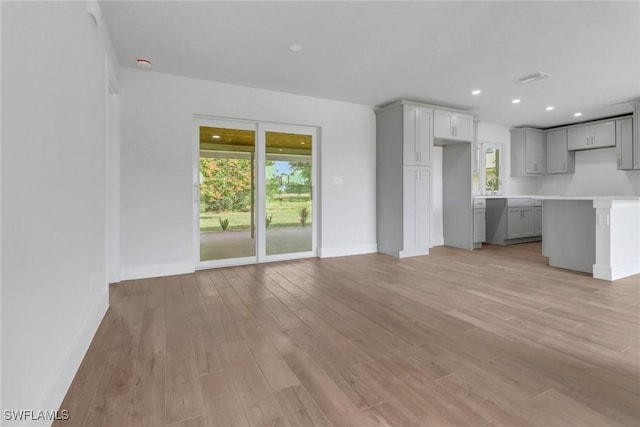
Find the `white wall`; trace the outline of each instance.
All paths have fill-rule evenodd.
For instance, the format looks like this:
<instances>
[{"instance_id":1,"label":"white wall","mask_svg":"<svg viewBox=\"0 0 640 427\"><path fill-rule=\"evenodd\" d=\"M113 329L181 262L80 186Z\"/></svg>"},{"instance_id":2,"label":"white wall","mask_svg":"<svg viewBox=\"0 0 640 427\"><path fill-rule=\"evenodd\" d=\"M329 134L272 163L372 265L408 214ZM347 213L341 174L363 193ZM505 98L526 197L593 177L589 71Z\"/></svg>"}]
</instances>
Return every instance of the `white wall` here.
<instances>
[{"instance_id":1,"label":"white wall","mask_svg":"<svg viewBox=\"0 0 640 427\"><path fill-rule=\"evenodd\" d=\"M592 150L576 151L575 156L575 172L571 174L557 174L534 178L538 184L537 194L544 195L574 195L579 196L583 195L604 196L640 196L640 171L617 171L617 164L616 148L605 148Z\"/></svg>"},{"instance_id":2,"label":"white wall","mask_svg":"<svg viewBox=\"0 0 640 427\"><path fill-rule=\"evenodd\" d=\"M105 122L105 53L111 49L104 33L90 23L85 2L2 2L2 192L2 409L54 410L58 408L107 307L108 301L105 260Z\"/></svg>"},{"instance_id":3,"label":"white wall","mask_svg":"<svg viewBox=\"0 0 640 427\"><path fill-rule=\"evenodd\" d=\"M194 269L192 211L192 184L193 114L316 126L321 128L321 219L320 254L324 257L376 251L375 184L375 115L372 107L187 78L129 68L120 68L122 106L121 185L122 206L121 231L122 279L185 272ZM342 177L342 185L333 185L333 177Z\"/></svg>"}]
</instances>

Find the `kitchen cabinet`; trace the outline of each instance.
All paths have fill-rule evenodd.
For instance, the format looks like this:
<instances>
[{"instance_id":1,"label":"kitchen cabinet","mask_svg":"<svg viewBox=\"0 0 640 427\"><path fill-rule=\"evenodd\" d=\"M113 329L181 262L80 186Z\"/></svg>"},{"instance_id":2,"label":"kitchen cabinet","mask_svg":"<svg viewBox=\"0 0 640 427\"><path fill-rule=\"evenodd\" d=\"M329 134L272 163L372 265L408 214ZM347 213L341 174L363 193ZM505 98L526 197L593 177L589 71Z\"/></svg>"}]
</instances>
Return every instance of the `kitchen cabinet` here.
<instances>
[{"instance_id":1,"label":"kitchen cabinet","mask_svg":"<svg viewBox=\"0 0 640 427\"><path fill-rule=\"evenodd\" d=\"M573 151L578 150L593 149L597 148L612 147L616 145L616 130L615 121L611 120L612 121L597 122L589 124L574 126L568 128L568 149Z\"/></svg>"},{"instance_id":2,"label":"kitchen cabinet","mask_svg":"<svg viewBox=\"0 0 640 427\"><path fill-rule=\"evenodd\" d=\"M633 118L625 118L627 119L616 120L616 139L617 161L617 168L620 170L640 169L640 165L636 162L634 165L634 154L639 148L637 142L633 138Z\"/></svg>"},{"instance_id":3,"label":"kitchen cabinet","mask_svg":"<svg viewBox=\"0 0 640 427\"><path fill-rule=\"evenodd\" d=\"M403 193L403 249L398 256L411 256L415 254L419 254L428 248L428 244L430 240L431 196L431 169L429 168L410 166L404 166Z\"/></svg>"},{"instance_id":4,"label":"kitchen cabinet","mask_svg":"<svg viewBox=\"0 0 640 427\"><path fill-rule=\"evenodd\" d=\"M432 179L431 162L433 109L420 104L404 101L400 101L376 111L377 139L377 183L376 187L378 251L396 257L404 257L428 254L431 243L431 195Z\"/></svg>"},{"instance_id":5,"label":"kitchen cabinet","mask_svg":"<svg viewBox=\"0 0 640 427\"><path fill-rule=\"evenodd\" d=\"M482 243L486 241L486 222L485 218L486 212L486 200L482 199L474 199L473 216L473 238L474 248L480 248Z\"/></svg>"},{"instance_id":6,"label":"kitchen cabinet","mask_svg":"<svg viewBox=\"0 0 640 427\"><path fill-rule=\"evenodd\" d=\"M545 132L546 150L546 174L569 173L573 173L575 169L575 152L568 150L567 135L567 128L551 130Z\"/></svg>"},{"instance_id":7,"label":"kitchen cabinet","mask_svg":"<svg viewBox=\"0 0 640 427\"><path fill-rule=\"evenodd\" d=\"M542 206L535 206L534 200L530 198L492 198L487 200L486 217L486 241L490 243L502 245L507 245L541 240L542 230Z\"/></svg>"},{"instance_id":8,"label":"kitchen cabinet","mask_svg":"<svg viewBox=\"0 0 640 427\"><path fill-rule=\"evenodd\" d=\"M432 125L433 109L426 108L413 105L404 105L403 142L403 163L406 165L431 166L431 156L433 135L432 134Z\"/></svg>"},{"instance_id":9,"label":"kitchen cabinet","mask_svg":"<svg viewBox=\"0 0 640 427\"><path fill-rule=\"evenodd\" d=\"M511 130L511 176L519 176L543 174L546 173L546 149L543 130L528 128L516 128Z\"/></svg>"},{"instance_id":10,"label":"kitchen cabinet","mask_svg":"<svg viewBox=\"0 0 640 427\"><path fill-rule=\"evenodd\" d=\"M466 141L470 142L472 140L473 128L473 116L457 113L450 111L436 109L434 112L434 138L449 140Z\"/></svg>"},{"instance_id":11,"label":"kitchen cabinet","mask_svg":"<svg viewBox=\"0 0 640 427\"><path fill-rule=\"evenodd\" d=\"M517 207L508 209L507 226L507 238L510 239L524 237L528 237L534 235L534 207Z\"/></svg>"},{"instance_id":12,"label":"kitchen cabinet","mask_svg":"<svg viewBox=\"0 0 640 427\"><path fill-rule=\"evenodd\" d=\"M542 223L543 213L542 200L535 200L534 213L534 235L539 236L537 235L542 235Z\"/></svg>"}]
</instances>

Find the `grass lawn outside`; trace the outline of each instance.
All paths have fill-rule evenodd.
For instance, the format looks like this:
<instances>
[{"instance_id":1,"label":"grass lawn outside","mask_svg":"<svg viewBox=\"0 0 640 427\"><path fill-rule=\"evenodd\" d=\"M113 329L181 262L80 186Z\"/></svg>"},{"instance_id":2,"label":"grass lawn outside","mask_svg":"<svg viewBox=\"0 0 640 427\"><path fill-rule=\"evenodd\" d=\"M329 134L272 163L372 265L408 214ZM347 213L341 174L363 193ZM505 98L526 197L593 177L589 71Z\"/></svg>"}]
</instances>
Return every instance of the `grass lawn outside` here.
<instances>
[{"instance_id":1,"label":"grass lawn outside","mask_svg":"<svg viewBox=\"0 0 640 427\"><path fill-rule=\"evenodd\" d=\"M229 223L227 231L234 230L249 230L251 222L251 212L245 212L228 211L224 212L203 212L201 209L200 216L200 232L221 232L220 220L228 219ZM300 209L303 207L311 207L311 203L307 201L296 202L288 201L267 201L267 216L273 216L269 227L284 227L301 226L300 217ZM306 225L311 225L312 221L310 212L307 218Z\"/></svg>"}]
</instances>

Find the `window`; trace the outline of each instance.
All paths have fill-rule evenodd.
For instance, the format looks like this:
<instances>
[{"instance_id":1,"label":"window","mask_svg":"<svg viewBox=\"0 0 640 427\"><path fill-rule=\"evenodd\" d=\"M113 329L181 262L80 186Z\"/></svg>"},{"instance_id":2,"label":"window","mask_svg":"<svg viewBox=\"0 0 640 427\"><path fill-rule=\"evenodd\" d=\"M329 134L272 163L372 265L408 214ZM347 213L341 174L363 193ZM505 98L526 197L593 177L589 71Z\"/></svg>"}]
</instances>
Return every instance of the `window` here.
<instances>
[{"instance_id":1,"label":"window","mask_svg":"<svg viewBox=\"0 0 640 427\"><path fill-rule=\"evenodd\" d=\"M477 143L475 153L474 169L472 174L474 194L491 195L502 195L503 169L503 160L504 148L503 144L495 143Z\"/></svg>"}]
</instances>

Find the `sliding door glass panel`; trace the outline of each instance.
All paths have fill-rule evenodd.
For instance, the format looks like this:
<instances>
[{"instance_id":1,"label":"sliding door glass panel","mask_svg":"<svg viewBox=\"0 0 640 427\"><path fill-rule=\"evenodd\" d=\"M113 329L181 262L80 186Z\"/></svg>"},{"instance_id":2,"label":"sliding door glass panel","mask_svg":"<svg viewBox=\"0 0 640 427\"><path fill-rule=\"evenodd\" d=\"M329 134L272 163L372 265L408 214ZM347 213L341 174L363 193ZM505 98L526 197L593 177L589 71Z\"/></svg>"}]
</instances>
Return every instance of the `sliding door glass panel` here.
<instances>
[{"instance_id":1,"label":"sliding door glass panel","mask_svg":"<svg viewBox=\"0 0 640 427\"><path fill-rule=\"evenodd\" d=\"M248 130L201 126L199 138L199 185L200 261L206 261L256 256L256 178L256 131Z\"/></svg>"},{"instance_id":2,"label":"sliding door glass panel","mask_svg":"<svg viewBox=\"0 0 640 427\"><path fill-rule=\"evenodd\" d=\"M313 243L312 212L312 191L313 187L312 176L312 147L313 139L311 135L266 131L265 136L266 153L265 160L265 190L266 196L265 223L266 255L270 255L307 252L312 250Z\"/></svg>"}]
</instances>

